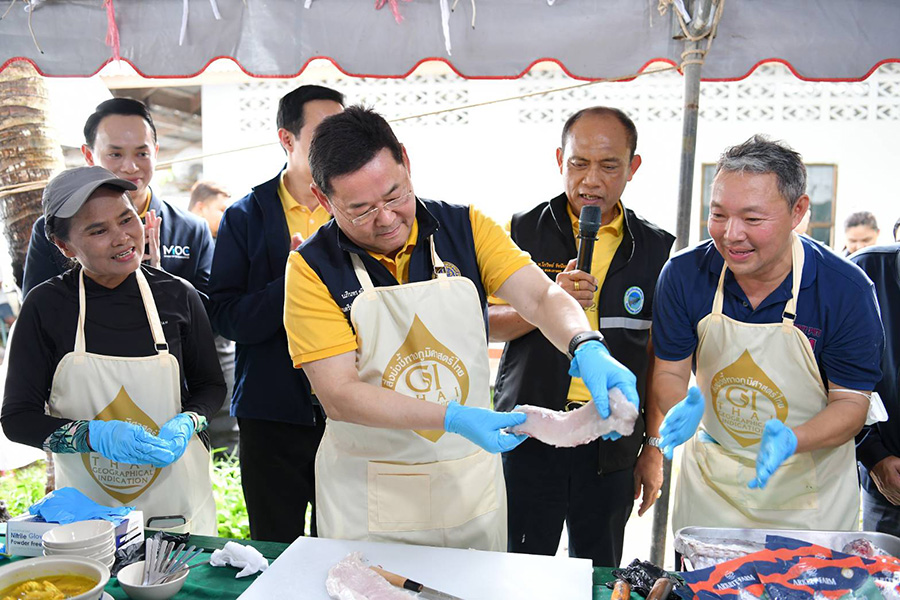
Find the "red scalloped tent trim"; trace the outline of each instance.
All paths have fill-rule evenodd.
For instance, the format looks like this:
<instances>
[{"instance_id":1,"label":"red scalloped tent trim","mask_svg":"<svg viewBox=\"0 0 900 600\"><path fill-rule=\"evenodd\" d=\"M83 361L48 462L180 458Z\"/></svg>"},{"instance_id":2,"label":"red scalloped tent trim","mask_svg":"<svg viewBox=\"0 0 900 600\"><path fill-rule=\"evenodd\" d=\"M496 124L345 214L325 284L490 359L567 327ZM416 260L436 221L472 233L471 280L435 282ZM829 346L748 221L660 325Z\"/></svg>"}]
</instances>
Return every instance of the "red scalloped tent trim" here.
<instances>
[{"instance_id":1,"label":"red scalloped tent trim","mask_svg":"<svg viewBox=\"0 0 900 600\"><path fill-rule=\"evenodd\" d=\"M522 78L536 65L543 62L554 62L571 78L582 81L603 81L605 78L594 78L578 76L570 72L560 60L551 58L542 58L532 61L526 68L516 75L493 76L469 76L464 74L455 67L452 62L442 57L428 57L420 59L406 73L394 75L382 75L350 72L345 69L335 60L326 56L310 57L296 73L290 74L264 75L249 72L236 58L229 56L212 57L199 71L191 74L169 75L147 75L127 59L120 59L128 64L142 77L148 79L189 79L199 76L214 62L221 59L232 60L242 72L251 77L261 79L290 79L298 76L315 60L328 60L341 73L350 77L389 79L404 79L414 72L422 64L433 61L445 63L455 74L464 79L479 80L510 80ZM724 78L702 78L703 82L725 82L742 80L748 77L759 67L768 63L780 63L789 69L794 76L803 81L814 82L857 82L864 81L880 66L890 63L900 63L898 58L884 59L872 66L863 76L856 78L808 78L798 73L791 63L781 58L767 58L759 61L742 75ZM101 64L93 73L78 75L47 75L28 57L12 57L0 65L0 72L13 63L19 61L29 62L40 75L47 77L69 78L82 77L92 77L115 59L111 58ZM643 72L650 64L663 62L674 66L676 63L668 59L659 58L646 61L638 72ZM630 78L621 81L630 81L635 78Z\"/></svg>"}]
</instances>

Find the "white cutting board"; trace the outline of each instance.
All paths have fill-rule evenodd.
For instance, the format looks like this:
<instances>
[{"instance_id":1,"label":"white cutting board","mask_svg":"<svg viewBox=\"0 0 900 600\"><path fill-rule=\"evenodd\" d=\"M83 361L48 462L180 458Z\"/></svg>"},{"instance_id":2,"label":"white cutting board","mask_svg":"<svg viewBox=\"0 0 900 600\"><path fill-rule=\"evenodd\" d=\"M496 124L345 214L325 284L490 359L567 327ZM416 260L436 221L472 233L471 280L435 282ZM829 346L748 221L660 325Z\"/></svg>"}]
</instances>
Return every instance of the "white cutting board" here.
<instances>
[{"instance_id":1,"label":"white cutting board","mask_svg":"<svg viewBox=\"0 0 900 600\"><path fill-rule=\"evenodd\" d=\"M464 600L535 599L592 600L592 565L591 560L408 545L300 537L240 596L238 600L288 600L292 599L329 600L325 585L328 569L351 552L360 551L369 563L412 579L429 587L458 596Z\"/></svg>"}]
</instances>

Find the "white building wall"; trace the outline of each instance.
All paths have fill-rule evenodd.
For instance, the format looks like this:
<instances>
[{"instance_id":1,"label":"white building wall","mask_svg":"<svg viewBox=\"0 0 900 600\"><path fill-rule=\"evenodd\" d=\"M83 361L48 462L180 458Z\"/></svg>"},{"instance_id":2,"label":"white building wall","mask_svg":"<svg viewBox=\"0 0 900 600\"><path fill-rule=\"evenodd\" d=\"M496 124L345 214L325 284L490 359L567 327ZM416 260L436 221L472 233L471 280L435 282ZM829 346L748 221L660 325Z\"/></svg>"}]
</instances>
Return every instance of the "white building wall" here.
<instances>
[{"instance_id":1,"label":"white building wall","mask_svg":"<svg viewBox=\"0 0 900 600\"><path fill-rule=\"evenodd\" d=\"M422 196L475 205L500 221L562 191L555 153L563 123L570 113L589 105L606 104L624 109L636 120L643 163L623 197L626 204L672 232L675 227L681 145L683 78L673 71L645 76L631 82L597 84L540 96L398 122L394 128L408 149L417 193ZM780 64L768 64L740 82L703 83L697 146L691 243L700 239L701 164L715 162L722 149L761 132L791 144L810 163L836 163L835 247L843 247L842 220L853 211L869 210L875 214L882 229L881 242L888 243L894 221L900 216L900 199L891 186L900 162L900 66L892 64L881 67L863 83L802 83ZM204 177L230 185L236 198L277 173L284 161L276 136L274 120L278 98L301 83L321 83L344 92L349 103L364 102L391 119L582 83L568 78L557 69L536 70L519 80L466 81L451 73L417 73L403 80L346 78L333 69L310 69L296 80L262 80L244 83L203 86L203 154L268 143L267 147L205 158Z\"/></svg>"}]
</instances>

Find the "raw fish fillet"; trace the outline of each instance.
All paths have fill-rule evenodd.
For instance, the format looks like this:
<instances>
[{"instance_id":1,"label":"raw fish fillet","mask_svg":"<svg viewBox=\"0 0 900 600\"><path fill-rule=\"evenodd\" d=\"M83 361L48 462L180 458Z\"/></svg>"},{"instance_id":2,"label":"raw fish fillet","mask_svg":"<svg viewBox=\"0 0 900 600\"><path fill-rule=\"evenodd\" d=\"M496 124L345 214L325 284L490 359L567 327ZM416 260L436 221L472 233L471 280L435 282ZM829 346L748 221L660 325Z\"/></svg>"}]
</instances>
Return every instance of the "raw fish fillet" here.
<instances>
[{"instance_id":1,"label":"raw fish fillet","mask_svg":"<svg viewBox=\"0 0 900 600\"><path fill-rule=\"evenodd\" d=\"M325 584L327 593L333 600L410 600L411 596L399 588L393 586L385 579L373 571L364 563L362 554L358 551L350 554L329 569Z\"/></svg>"},{"instance_id":2,"label":"raw fish fillet","mask_svg":"<svg viewBox=\"0 0 900 600\"><path fill-rule=\"evenodd\" d=\"M510 428L513 433L528 435L554 447L573 447L589 443L602 435L615 431L624 436L631 435L639 412L616 387L609 390L610 417L604 420L600 416L592 400L575 410L567 412L550 410L545 408L526 405L516 407L513 411L526 413L527 419L523 424Z\"/></svg>"}]
</instances>

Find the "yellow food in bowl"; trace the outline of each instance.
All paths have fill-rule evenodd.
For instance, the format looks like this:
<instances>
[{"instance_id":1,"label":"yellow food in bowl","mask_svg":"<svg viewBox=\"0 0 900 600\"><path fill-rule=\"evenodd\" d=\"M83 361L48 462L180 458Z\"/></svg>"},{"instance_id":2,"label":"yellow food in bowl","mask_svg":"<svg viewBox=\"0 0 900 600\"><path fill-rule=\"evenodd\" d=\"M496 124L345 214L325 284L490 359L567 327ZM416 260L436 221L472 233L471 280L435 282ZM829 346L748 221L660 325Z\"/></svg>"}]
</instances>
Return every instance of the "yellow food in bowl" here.
<instances>
[{"instance_id":1,"label":"yellow food in bowl","mask_svg":"<svg viewBox=\"0 0 900 600\"><path fill-rule=\"evenodd\" d=\"M43 576L38 579L32 579L14 584L0 591L0 600L63 600L74 597L89 591L97 585L98 581L87 577L75 575L59 575L55 576Z\"/></svg>"}]
</instances>

